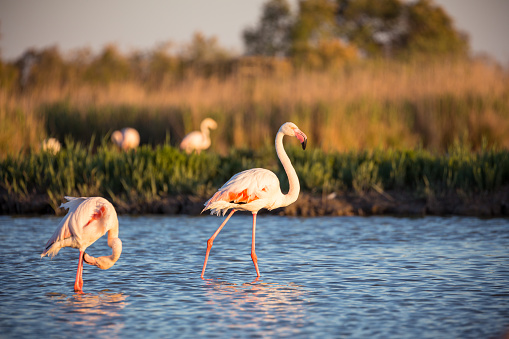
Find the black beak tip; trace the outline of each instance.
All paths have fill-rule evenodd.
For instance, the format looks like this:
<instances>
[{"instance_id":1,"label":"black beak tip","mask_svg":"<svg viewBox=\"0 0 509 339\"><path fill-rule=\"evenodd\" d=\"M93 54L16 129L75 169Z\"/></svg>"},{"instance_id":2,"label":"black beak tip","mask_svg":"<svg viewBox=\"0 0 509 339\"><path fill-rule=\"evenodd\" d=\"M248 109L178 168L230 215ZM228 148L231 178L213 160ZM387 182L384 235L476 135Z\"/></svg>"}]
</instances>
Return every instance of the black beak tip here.
<instances>
[{"instance_id":1,"label":"black beak tip","mask_svg":"<svg viewBox=\"0 0 509 339\"><path fill-rule=\"evenodd\" d=\"M305 150L306 148L307 143L307 139L306 139L302 142L301 146L302 144L302 149Z\"/></svg>"}]
</instances>

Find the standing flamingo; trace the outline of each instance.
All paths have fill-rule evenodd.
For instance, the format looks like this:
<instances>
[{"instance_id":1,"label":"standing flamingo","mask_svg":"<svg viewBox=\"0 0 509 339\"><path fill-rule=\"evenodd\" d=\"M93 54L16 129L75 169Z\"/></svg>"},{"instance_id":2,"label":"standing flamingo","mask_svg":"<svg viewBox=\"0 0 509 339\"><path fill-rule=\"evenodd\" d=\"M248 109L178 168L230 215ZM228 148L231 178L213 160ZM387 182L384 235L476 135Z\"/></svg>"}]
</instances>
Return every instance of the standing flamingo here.
<instances>
[{"instance_id":1,"label":"standing flamingo","mask_svg":"<svg viewBox=\"0 0 509 339\"><path fill-rule=\"evenodd\" d=\"M121 149L126 151L130 149L134 149L138 147L140 142L140 136L137 130L133 128L128 127L121 130L117 130L112 133L111 138L112 142L116 145Z\"/></svg>"},{"instance_id":2,"label":"standing flamingo","mask_svg":"<svg viewBox=\"0 0 509 339\"><path fill-rule=\"evenodd\" d=\"M61 222L53 235L46 244L45 249L41 255L41 258L47 255L53 257L64 247L70 247L80 249L79 261L74 288L75 292L82 292L83 284L82 276L83 266L83 261L90 265L94 265L102 269L107 269L114 265L119 258L122 250L122 243L118 236L119 228L117 215L115 210L111 203L100 197L81 198L67 197L68 203L64 203L59 207L68 208L68 212ZM85 253L86 248L92 244L98 239L103 236L108 231L108 244L112 249L112 255L95 258Z\"/></svg>"},{"instance_id":3,"label":"standing flamingo","mask_svg":"<svg viewBox=\"0 0 509 339\"><path fill-rule=\"evenodd\" d=\"M212 214L224 214L231 208L231 212L208 241L205 259L201 275L202 280L204 275L210 251L214 240L224 226L235 211L239 210L250 211L253 215L252 238L251 257L257 273L257 277L260 277L255 248L256 217L259 210L265 208L269 210L290 205L297 200L299 194L300 188L299 180L290 160L285 151L283 145L283 135L294 136L298 138L304 150L307 142L307 137L293 122L287 122L281 126L276 135L275 142L275 146L277 154L284 168L289 180L289 191L287 195L281 192L279 180L275 174L269 170L261 168L257 168L246 170L236 174L221 187L206 203L203 211L210 209Z\"/></svg>"},{"instance_id":4,"label":"standing flamingo","mask_svg":"<svg viewBox=\"0 0 509 339\"><path fill-rule=\"evenodd\" d=\"M193 151L200 153L201 151L209 148L211 144L210 135L209 129L217 129L217 124L214 120L210 118L206 118L201 122L200 127L200 131L195 131L191 132L185 136L180 145L180 148L189 154Z\"/></svg>"}]
</instances>

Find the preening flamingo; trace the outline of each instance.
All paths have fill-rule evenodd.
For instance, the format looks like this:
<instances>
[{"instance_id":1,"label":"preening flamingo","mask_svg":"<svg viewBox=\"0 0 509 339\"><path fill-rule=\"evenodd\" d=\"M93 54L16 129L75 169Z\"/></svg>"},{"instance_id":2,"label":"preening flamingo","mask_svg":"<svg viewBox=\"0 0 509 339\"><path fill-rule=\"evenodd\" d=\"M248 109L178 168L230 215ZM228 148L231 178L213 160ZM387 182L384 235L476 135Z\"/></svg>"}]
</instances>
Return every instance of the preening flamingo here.
<instances>
[{"instance_id":1,"label":"preening flamingo","mask_svg":"<svg viewBox=\"0 0 509 339\"><path fill-rule=\"evenodd\" d=\"M189 154L193 151L200 153L201 151L209 148L211 144L210 135L209 129L217 129L217 124L214 120L210 118L206 118L201 122L200 127L200 131L195 131L191 132L184 137L180 145L180 148Z\"/></svg>"},{"instance_id":2,"label":"preening flamingo","mask_svg":"<svg viewBox=\"0 0 509 339\"><path fill-rule=\"evenodd\" d=\"M56 231L47 243L43 252L41 258L47 255L53 257L64 247L70 247L79 249L80 253L78 266L74 288L75 292L81 292L83 287L82 270L83 272L83 261L90 265L94 265L102 269L107 269L114 265L119 258L122 250L122 242L118 237L119 227L117 215L115 210L111 203L100 197L81 198L65 197L69 201L60 206L69 210L58 226ZM98 239L103 236L108 231L108 244L112 249L112 255L95 258L85 253L86 248L92 244Z\"/></svg>"},{"instance_id":3,"label":"preening flamingo","mask_svg":"<svg viewBox=\"0 0 509 339\"><path fill-rule=\"evenodd\" d=\"M307 142L307 137L293 122L287 122L281 126L276 135L275 142L275 146L277 154L284 168L289 180L289 191L286 195L281 192L279 180L275 174L269 170L261 168L257 168L246 170L236 174L221 187L205 204L204 210L211 210L211 214L224 215L231 208L231 212L208 241L205 259L201 275L202 280L204 275L208 259L213 242L218 234L225 225L234 212L238 210L251 212L253 217L252 230L252 239L251 256L258 277L260 276L255 248L256 217L259 210L265 208L269 210L290 205L297 200L299 194L300 188L299 180L290 160L285 151L283 145L283 138L285 135L297 137L301 144L304 150Z\"/></svg>"},{"instance_id":4,"label":"preening flamingo","mask_svg":"<svg viewBox=\"0 0 509 339\"><path fill-rule=\"evenodd\" d=\"M140 136L137 130L133 128L127 127L119 131L117 130L112 133L111 138L112 142L116 145L123 150L135 149L139 146L140 140Z\"/></svg>"},{"instance_id":5,"label":"preening flamingo","mask_svg":"<svg viewBox=\"0 0 509 339\"><path fill-rule=\"evenodd\" d=\"M41 146L42 150L48 152L52 154L56 154L60 151L61 147L61 145L59 141L57 139L53 138L48 138L50 139L46 139L43 141Z\"/></svg>"}]
</instances>

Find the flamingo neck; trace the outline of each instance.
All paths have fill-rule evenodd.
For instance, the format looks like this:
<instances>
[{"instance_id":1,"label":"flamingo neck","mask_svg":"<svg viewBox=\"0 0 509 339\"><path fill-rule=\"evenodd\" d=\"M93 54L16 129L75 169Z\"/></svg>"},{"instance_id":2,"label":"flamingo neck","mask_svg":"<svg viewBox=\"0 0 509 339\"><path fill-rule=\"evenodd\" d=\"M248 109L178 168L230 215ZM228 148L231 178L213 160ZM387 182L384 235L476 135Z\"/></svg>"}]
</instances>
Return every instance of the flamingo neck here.
<instances>
[{"instance_id":1,"label":"flamingo neck","mask_svg":"<svg viewBox=\"0 0 509 339\"><path fill-rule=\"evenodd\" d=\"M284 148L283 143L283 138L285 134L278 130L275 141L275 146L277 154L284 168L288 178L289 182L289 190L287 194L283 195L283 199L282 203L280 207L287 206L291 204L297 200L300 190L300 185L298 177L294 168Z\"/></svg>"},{"instance_id":2,"label":"flamingo neck","mask_svg":"<svg viewBox=\"0 0 509 339\"><path fill-rule=\"evenodd\" d=\"M112 248L112 255L108 256L102 256L96 258L85 253L85 262L91 265L94 265L102 269L108 269L116 263L120 257L122 250L122 241L118 237L118 225L108 231L108 246Z\"/></svg>"},{"instance_id":3,"label":"flamingo neck","mask_svg":"<svg viewBox=\"0 0 509 339\"><path fill-rule=\"evenodd\" d=\"M210 132L208 126L206 124L202 124L200 127L201 133L207 137L209 136Z\"/></svg>"}]
</instances>

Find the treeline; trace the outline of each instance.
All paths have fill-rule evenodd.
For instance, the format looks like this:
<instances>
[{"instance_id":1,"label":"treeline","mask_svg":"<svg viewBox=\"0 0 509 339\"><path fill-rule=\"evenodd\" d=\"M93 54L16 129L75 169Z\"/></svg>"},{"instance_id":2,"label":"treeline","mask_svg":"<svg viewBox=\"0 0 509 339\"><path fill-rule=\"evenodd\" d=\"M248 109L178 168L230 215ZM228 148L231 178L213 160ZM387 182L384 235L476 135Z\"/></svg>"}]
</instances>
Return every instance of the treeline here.
<instances>
[{"instance_id":1,"label":"treeline","mask_svg":"<svg viewBox=\"0 0 509 339\"><path fill-rule=\"evenodd\" d=\"M27 91L49 86L58 86L62 87L89 84L107 85L114 82L136 81L150 88L157 88L191 76L227 76L244 72L284 72L290 68L330 70L362 58L371 59L381 57L405 60L412 58L467 57L469 50L468 36L456 30L450 17L445 11L430 0L421 0L410 2L398 0L302 0L298 2L297 12L293 13L287 0L268 0L263 7L259 23L254 27L246 28L243 33L247 55L279 58L240 58L220 46L216 38L197 33L189 44L178 46L170 42L162 43L151 51L135 51L126 56L122 55L114 45L107 46L99 55L94 55L86 48L72 52L64 58L55 46L39 51L32 49L27 51L17 60L11 63L0 62L0 88L9 91L21 90Z\"/></svg>"}]
</instances>

